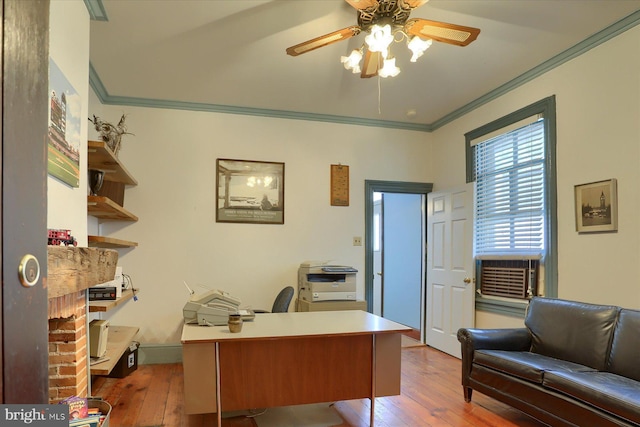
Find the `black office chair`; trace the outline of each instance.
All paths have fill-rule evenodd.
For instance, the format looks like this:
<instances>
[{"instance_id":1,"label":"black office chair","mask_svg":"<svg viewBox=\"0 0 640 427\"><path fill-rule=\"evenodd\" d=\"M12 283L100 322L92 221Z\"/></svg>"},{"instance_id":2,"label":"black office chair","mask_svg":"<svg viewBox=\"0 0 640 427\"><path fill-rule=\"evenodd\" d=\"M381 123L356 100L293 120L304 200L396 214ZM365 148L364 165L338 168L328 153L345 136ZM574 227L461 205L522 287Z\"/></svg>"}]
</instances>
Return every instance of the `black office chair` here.
<instances>
[{"instance_id":1,"label":"black office chair","mask_svg":"<svg viewBox=\"0 0 640 427\"><path fill-rule=\"evenodd\" d=\"M276 297L272 306L271 313L281 313L288 312L289 306L294 294L294 288L290 286L287 286L280 291ZM257 314L264 313L269 313L269 311L257 309L253 312Z\"/></svg>"}]
</instances>

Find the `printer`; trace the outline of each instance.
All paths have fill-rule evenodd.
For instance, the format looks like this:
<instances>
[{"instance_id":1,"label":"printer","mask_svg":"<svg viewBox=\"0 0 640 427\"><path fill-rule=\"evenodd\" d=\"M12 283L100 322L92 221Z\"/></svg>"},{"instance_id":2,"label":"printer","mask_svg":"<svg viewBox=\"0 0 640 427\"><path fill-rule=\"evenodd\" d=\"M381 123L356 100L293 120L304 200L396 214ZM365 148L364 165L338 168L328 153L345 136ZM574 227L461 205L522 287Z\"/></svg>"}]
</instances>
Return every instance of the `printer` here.
<instances>
[{"instance_id":1,"label":"printer","mask_svg":"<svg viewBox=\"0 0 640 427\"><path fill-rule=\"evenodd\" d=\"M317 261L308 261L300 264L298 272L298 297L302 300L310 302L356 300L356 274L358 270L350 266L338 265L332 265L327 262Z\"/></svg>"}]
</instances>

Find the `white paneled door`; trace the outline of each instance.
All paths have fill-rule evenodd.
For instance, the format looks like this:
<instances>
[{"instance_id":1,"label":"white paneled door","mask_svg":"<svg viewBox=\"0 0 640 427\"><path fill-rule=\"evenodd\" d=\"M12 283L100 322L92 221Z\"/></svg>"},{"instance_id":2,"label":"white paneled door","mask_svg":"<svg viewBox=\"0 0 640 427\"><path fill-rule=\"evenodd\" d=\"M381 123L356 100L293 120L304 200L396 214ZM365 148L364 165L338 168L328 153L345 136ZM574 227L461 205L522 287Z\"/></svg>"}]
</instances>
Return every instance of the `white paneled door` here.
<instances>
[{"instance_id":1,"label":"white paneled door","mask_svg":"<svg viewBox=\"0 0 640 427\"><path fill-rule=\"evenodd\" d=\"M473 265L473 182L463 187L447 191L429 193L427 215L427 307L426 344L459 358L461 357L460 344L457 339L457 332L460 327L474 327L474 311L475 289Z\"/></svg>"}]
</instances>

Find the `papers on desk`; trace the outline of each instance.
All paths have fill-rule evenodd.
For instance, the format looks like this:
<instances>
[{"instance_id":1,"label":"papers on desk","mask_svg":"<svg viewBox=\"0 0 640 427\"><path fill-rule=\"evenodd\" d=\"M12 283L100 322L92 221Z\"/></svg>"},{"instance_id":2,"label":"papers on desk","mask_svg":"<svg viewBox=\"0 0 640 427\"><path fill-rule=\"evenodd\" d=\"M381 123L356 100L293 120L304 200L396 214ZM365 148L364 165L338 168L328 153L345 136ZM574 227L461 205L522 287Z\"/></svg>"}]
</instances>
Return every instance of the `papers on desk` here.
<instances>
[{"instance_id":1,"label":"papers on desk","mask_svg":"<svg viewBox=\"0 0 640 427\"><path fill-rule=\"evenodd\" d=\"M255 312L254 314L253 310L247 309L239 309L238 312L238 314L240 314L243 321L249 321L254 319L255 317Z\"/></svg>"}]
</instances>

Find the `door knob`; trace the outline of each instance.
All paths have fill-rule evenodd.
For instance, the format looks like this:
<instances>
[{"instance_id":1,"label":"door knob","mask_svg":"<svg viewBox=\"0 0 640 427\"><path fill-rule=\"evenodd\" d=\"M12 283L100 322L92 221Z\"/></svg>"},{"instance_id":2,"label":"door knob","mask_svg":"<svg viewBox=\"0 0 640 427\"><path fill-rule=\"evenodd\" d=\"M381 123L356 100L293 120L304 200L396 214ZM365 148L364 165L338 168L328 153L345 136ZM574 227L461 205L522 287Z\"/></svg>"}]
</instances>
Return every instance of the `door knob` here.
<instances>
[{"instance_id":1,"label":"door knob","mask_svg":"<svg viewBox=\"0 0 640 427\"><path fill-rule=\"evenodd\" d=\"M382 276L382 272L378 272L376 273L380 276Z\"/></svg>"},{"instance_id":2,"label":"door knob","mask_svg":"<svg viewBox=\"0 0 640 427\"><path fill-rule=\"evenodd\" d=\"M472 279L468 277L466 278L464 278L463 282L467 284L471 283L472 281Z\"/></svg>"},{"instance_id":3,"label":"door knob","mask_svg":"<svg viewBox=\"0 0 640 427\"><path fill-rule=\"evenodd\" d=\"M40 268L39 263L36 257L30 254L27 254L22 258L18 268L18 273L21 284L25 287L30 287L34 286L37 282L39 278L40 274Z\"/></svg>"}]
</instances>

